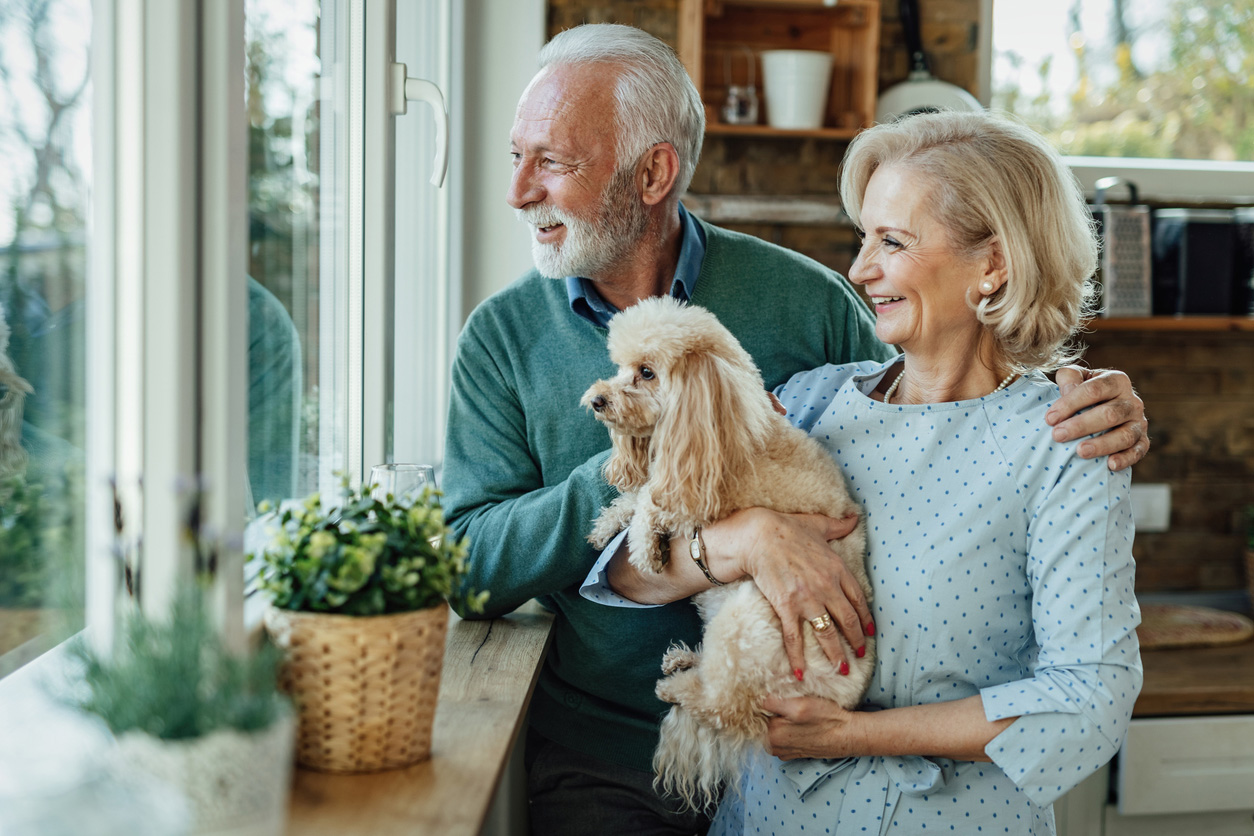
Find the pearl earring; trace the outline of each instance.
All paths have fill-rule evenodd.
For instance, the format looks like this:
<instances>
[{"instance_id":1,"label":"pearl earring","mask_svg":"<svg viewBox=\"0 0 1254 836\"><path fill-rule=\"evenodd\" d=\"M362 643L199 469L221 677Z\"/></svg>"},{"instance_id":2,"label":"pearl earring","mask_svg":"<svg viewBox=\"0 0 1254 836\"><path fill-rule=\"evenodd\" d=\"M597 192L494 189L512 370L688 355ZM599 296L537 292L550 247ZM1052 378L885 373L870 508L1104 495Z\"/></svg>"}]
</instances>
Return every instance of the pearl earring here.
<instances>
[{"instance_id":1,"label":"pearl earring","mask_svg":"<svg viewBox=\"0 0 1254 836\"><path fill-rule=\"evenodd\" d=\"M995 286L993 282L989 280L985 280L980 285L981 292L985 295L988 295L995 291Z\"/></svg>"}]
</instances>

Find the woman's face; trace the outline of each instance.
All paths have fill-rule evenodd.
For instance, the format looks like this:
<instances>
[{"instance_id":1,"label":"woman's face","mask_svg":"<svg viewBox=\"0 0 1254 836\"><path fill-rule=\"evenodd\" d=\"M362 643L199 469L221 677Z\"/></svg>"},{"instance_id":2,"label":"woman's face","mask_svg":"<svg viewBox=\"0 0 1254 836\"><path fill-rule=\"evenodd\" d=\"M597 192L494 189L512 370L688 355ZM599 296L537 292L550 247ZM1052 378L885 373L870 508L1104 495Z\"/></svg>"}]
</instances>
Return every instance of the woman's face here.
<instances>
[{"instance_id":1,"label":"woman's face","mask_svg":"<svg viewBox=\"0 0 1254 836\"><path fill-rule=\"evenodd\" d=\"M864 244L848 275L853 282L864 285L877 314L876 335L883 342L920 356L943 357L946 352L968 352L983 332L971 304L979 300L979 284L987 278L1000 287L1001 276L990 272L987 259L967 257L953 249L948 232L933 214L930 181L907 167L892 166L876 170L868 184L860 210Z\"/></svg>"}]
</instances>

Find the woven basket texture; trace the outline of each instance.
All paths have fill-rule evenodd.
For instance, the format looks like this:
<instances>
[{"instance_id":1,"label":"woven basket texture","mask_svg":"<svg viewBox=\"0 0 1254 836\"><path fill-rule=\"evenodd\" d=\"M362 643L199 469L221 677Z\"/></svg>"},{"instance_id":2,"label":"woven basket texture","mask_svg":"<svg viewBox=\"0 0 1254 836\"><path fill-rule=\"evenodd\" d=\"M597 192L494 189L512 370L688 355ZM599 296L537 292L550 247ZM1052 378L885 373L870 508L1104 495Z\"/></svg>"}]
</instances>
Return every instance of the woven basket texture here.
<instances>
[{"instance_id":1,"label":"woven basket texture","mask_svg":"<svg viewBox=\"0 0 1254 836\"><path fill-rule=\"evenodd\" d=\"M305 767L328 772L369 772L403 767L428 758L444 654L448 620L448 605L413 612L379 616L348 616L268 609L264 618L267 631L286 657L281 678L282 688L293 696L299 715L297 762Z\"/></svg>"}]
</instances>

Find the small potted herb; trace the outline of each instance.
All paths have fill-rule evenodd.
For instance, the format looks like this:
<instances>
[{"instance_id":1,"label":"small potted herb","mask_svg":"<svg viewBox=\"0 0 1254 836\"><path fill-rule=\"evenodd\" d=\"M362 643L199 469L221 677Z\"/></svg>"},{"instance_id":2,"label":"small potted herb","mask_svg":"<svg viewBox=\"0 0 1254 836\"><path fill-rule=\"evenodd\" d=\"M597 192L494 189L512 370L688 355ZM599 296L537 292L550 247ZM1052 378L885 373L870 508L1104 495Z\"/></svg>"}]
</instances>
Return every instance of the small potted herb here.
<instances>
[{"instance_id":1,"label":"small potted herb","mask_svg":"<svg viewBox=\"0 0 1254 836\"><path fill-rule=\"evenodd\" d=\"M300 720L297 762L315 769L337 772L363 772L404 766L428 758L448 621L447 598L457 590L466 571L467 542L456 540L444 523L438 492L428 489L415 499L371 495L369 486L354 489L344 480L339 504L324 504L319 494L277 515L278 527L271 545L251 558L261 563L257 585L271 597L264 621L273 640L286 654L282 684L296 699ZM481 612L487 592L468 596L468 608Z\"/></svg>"},{"instance_id":2,"label":"small potted herb","mask_svg":"<svg viewBox=\"0 0 1254 836\"><path fill-rule=\"evenodd\" d=\"M97 653L83 637L73 640L70 652L82 665L82 682L69 699L75 707L102 720L117 739L116 759L120 769L135 769L175 786L187 800L192 833L244 832L279 836L285 831L296 720L288 702L277 689L279 651L268 645L240 657L226 649L204 609L202 592L197 588L184 591L171 608L168 618L157 620L132 612L121 621L111 653Z\"/></svg>"}]
</instances>

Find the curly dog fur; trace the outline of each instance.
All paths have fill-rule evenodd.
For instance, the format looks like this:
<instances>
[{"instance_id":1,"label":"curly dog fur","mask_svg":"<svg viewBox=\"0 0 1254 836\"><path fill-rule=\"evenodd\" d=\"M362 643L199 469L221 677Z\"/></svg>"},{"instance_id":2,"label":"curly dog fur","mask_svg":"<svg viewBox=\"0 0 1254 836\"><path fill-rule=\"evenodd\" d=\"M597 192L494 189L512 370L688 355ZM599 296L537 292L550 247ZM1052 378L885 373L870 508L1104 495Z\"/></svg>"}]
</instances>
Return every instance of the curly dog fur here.
<instances>
[{"instance_id":1,"label":"curly dog fur","mask_svg":"<svg viewBox=\"0 0 1254 836\"><path fill-rule=\"evenodd\" d=\"M630 562L642 571L659 571L668 557L661 544L715 522L744 507L761 506L784 512L820 513L836 517L859 513L832 458L820 445L774 410L756 365L735 338L709 311L667 298L646 299L612 318L607 346L619 373L590 387L581 399L609 429L613 448L603 474L621 493L600 515L588 540L601 549L623 528L629 528ZM694 599L705 625L702 647L673 646L663 659L656 695L673 705L663 722L654 762L657 784L695 809L713 807L724 784L733 784L754 748L763 746L767 721L761 705L766 695L824 697L852 709L863 699L874 667L874 641L868 637L867 654L859 660L845 643L850 672L842 677L826 657L808 623L803 628L807 676L799 683L789 668L777 613L750 579L703 591ZM871 599L864 563L866 538L861 521L853 533L832 545Z\"/></svg>"}]
</instances>

